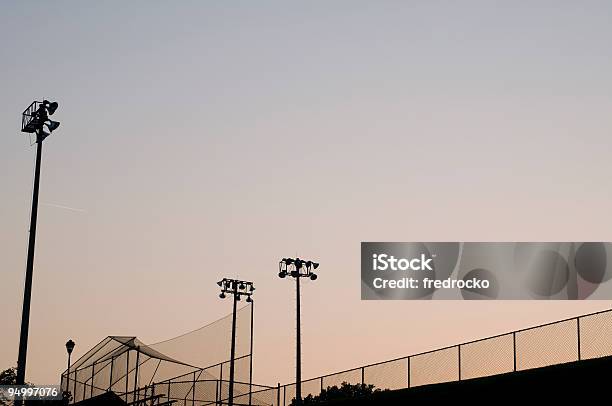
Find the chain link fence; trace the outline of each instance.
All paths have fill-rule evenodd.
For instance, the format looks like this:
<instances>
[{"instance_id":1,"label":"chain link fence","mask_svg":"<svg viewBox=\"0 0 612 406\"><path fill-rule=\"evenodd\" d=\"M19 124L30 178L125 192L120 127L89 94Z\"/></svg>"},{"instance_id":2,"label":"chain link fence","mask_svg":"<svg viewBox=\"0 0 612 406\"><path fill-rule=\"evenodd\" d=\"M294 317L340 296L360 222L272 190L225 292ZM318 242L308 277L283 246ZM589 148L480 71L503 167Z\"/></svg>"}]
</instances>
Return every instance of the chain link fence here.
<instances>
[{"instance_id":1,"label":"chain link fence","mask_svg":"<svg viewBox=\"0 0 612 406\"><path fill-rule=\"evenodd\" d=\"M472 379L612 355L612 310L607 310L456 345L330 374L302 381L302 396L317 395L324 389L333 386L339 386L343 383L374 385L376 389L396 390L432 384ZM223 363L204 371L197 371L150 385L128 393L117 391L121 397L134 404L163 404L168 401L177 406L214 405L228 405L228 366ZM274 387L244 383L237 375L234 390L234 405L271 406L289 406L295 397L295 383ZM106 390L83 384L83 391L91 391L95 394ZM236 359L236 363L247 362L248 356ZM209 379L210 375L220 375L218 379Z\"/></svg>"},{"instance_id":2,"label":"chain link fence","mask_svg":"<svg viewBox=\"0 0 612 406\"><path fill-rule=\"evenodd\" d=\"M343 383L373 385L378 389L396 390L432 384L465 380L595 358L612 356L612 310L606 310L495 336L352 369L307 380L302 382L302 397L318 395L322 390L332 386L339 386ZM260 402L252 405L289 406L295 397L295 383L258 391Z\"/></svg>"}]
</instances>

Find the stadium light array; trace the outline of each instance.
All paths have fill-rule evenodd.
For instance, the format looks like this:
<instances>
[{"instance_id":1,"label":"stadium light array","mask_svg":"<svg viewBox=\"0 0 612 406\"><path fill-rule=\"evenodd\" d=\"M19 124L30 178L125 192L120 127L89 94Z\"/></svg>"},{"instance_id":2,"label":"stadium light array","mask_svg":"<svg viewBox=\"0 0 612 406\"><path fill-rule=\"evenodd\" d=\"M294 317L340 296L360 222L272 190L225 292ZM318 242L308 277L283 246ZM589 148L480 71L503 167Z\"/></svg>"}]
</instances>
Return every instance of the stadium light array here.
<instances>
[{"instance_id":1,"label":"stadium light array","mask_svg":"<svg viewBox=\"0 0 612 406\"><path fill-rule=\"evenodd\" d=\"M236 325L237 303L241 300L241 296L246 296L246 302L251 304L252 300L251 297L255 289L252 282L234 279L224 278L216 284L221 288L220 298L223 299L229 296L233 297L232 329L230 363L230 378L228 394L228 405L233 406L234 379L234 375L236 332Z\"/></svg>"},{"instance_id":2,"label":"stadium light array","mask_svg":"<svg viewBox=\"0 0 612 406\"><path fill-rule=\"evenodd\" d=\"M25 377L28 341L30 312L36 232L41 164L43 140L59 127L60 123L49 119L56 111L59 103L46 100L41 102L37 101L32 102L22 114L22 122L21 131L26 133L35 134L37 147L30 226L29 231L28 248L24 289L24 294L21 323L16 382L17 385L24 385ZM21 406L23 401L19 397L15 402L15 406Z\"/></svg>"},{"instance_id":3,"label":"stadium light array","mask_svg":"<svg viewBox=\"0 0 612 406\"><path fill-rule=\"evenodd\" d=\"M283 278L290 276L296 280L296 303L297 301L296 311L297 315L296 320L296 377L296 405L302 405L301 388L301 322L300 299L300 278L308 278L314 281L318 276L313 272L319 267L319 263L309 260L303 260L299 258L283 258L279 263L279 270L278 277Z\"/></svg>"}]
</instances>

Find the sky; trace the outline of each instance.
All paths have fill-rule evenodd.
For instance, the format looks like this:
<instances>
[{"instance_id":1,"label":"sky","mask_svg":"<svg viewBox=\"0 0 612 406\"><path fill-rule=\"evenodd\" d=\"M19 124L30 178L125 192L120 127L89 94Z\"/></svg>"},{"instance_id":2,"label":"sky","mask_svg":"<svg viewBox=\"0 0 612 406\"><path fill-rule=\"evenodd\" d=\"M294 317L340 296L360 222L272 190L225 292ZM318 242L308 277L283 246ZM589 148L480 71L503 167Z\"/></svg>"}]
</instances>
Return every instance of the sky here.
<instances>
[{"instance_id":1,"label":"sky","mask_svg":"<svg viewBox=\"0 0 612 406\"><path fill-rule=\"evenodd\" d=\"M611 2L601 1L332 1L30 2L0 0L0 309L0 369L16 365L35 151L20 129L20 113L35 99L57 100L59 128L44 144L27 375L29 382L55 384L65 366L65 340L75 339L77 357L107 335L137 335L145 342L157 342L197 328L231 312L231 303L219 299L216 281L226 276L252 280L256 286L254 378L260 384L290 383L294 367L294 289L290 282L277 278L278 260L291 255L320 261L319 280L303 286L303 374L305 378L611 307L612 301L530 302L360 301L360 241L610 241L612 192L608 186L612 167L612 97Z\"/></svg>"}]
</instances>

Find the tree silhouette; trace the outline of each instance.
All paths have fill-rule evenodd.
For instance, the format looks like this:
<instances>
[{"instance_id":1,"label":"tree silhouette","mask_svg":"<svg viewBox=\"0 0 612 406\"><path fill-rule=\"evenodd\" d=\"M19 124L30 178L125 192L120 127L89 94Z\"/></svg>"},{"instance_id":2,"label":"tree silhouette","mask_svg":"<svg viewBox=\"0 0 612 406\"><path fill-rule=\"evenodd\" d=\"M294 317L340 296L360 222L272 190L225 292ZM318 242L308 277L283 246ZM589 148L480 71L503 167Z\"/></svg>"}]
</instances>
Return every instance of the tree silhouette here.
<instances>
[{"instance_id":1,"label":"tree silhouette","mask_svg":"<svg viewBox=\"0 0 612 406\"><path fill-rule=\"evenodd\" d=\"M315 396L310 394L301 400L303 405L315 405L334 400L347 399L351 399L369 396L375 393L381 392L381 389L375 389L375 385L357 384L350 384L347 382L342 382L341 386L329 386L325 389L323 389L319 395ZM291 406L298 405L295 398L291 401Z\"/></svg>"},{"instance_id":2,"label":"tree silhouette","mask_svg":"<svg viewBox=\"0 0 612 406\"><path fill-rule=\"evenodd\" d=\"M16 385L16 368L12 367L0 372L0 385ZM6 398L3 393L0 392L0 405L5 406L12 404L12 401Z\"/></svg>"},{"instance_id":3,"label":"tree silhouette","mask_svg":"<svg viewBox=\"0 0 612 406\"><path fill-rule=\"evenodd\" d=\"M13 367L0 372L0 385L12 385L16 384L16 369L17 368Z\"/></svg>"}]
</instances>

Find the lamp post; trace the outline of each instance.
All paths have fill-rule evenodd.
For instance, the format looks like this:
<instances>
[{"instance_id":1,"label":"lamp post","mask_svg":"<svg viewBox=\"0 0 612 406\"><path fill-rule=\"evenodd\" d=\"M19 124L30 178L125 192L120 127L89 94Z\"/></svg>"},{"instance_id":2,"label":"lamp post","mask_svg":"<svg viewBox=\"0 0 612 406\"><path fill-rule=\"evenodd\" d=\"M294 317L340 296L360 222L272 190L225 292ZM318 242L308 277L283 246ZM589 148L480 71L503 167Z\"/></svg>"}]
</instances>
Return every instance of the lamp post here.
<instances>
[{"instance_id":1,"label":"lamp post","mask_svg":"<svg viewBox=\"0 0 612 406\"><path fill-rule=\"evenodd\" d=\"M303 260L299 258L283 258L279 264L279 277L284 278L288 275L292 277L296 280L296 299L297 303L296 310L297 315L296 322L296 341L296 405L302 405L301 388L301 325L300 290L300 278L307 277L314 281L318 277L312 270L317 269L319 264L309 260Z\"/></svg>"},{"instance_id":2,"label":"lamp post","mask_svg":"<svg viewBox=\"0 0 612 406\"><path fill-rule=\"evenodd\" d=\"M71 358L71 354L75 346L75 342L74 341L70 339L65 344L68 356L67 374L66 379L66 396L68 400L69 403L70 400L70 395L69 386L70 376Z\"/></svg>"},{"instance_id":3,"label":"lamp post","mask_svg":"<svg viewBox=\"0 0 612 406\"><path fill-rule=\"evenodd\" d=\"M251 296L255 289L252 282L225 278L217 283L221 290L219 297L223 299L227 297L226 293L230 295L233 299L232 328L230 360L230 372L228 396L228 405L233 406L234 379L235 361L236 326L237 303L240 299L241 296L246 296L246 302L251 304L252 300Z\"/></svg>"},{"instance_id":4,"label":"lamp post","mask_svg":"<svg viewBox=\"0 0 612 406\"><path fill-rule=\"evenodd\" d=\"M42 102L34 101L30 105L22 114L22 127L21 131L26 133L35 134L37 147L32 204L28 246L28 254L27 258L21 326L17 369L16 384L22 386L25 382L25 375L28 339L31 296L32 289L33 269L35 245L39 188L42 150L42 144L45 138L49 136L53 131L59 127L60 123L49 119L49 116L54 114L58 106L58 102L51 102L45 100ZM18 406L22 405L22 400L19 399L14 403Z\"/></svg>"}]
</instances>

